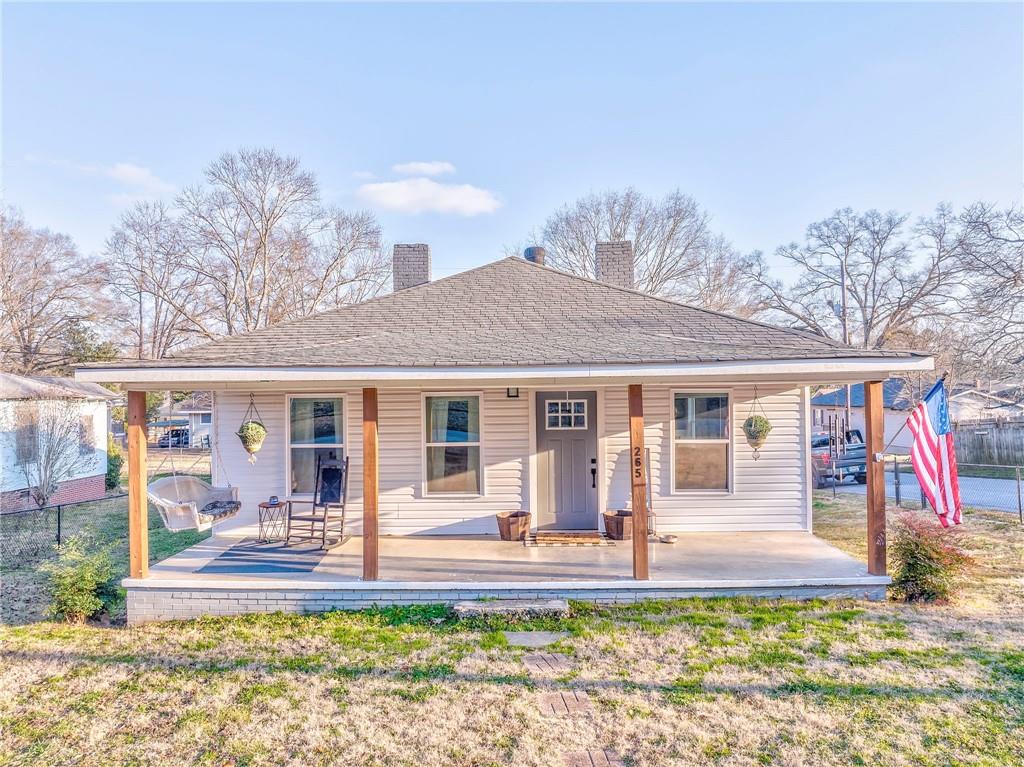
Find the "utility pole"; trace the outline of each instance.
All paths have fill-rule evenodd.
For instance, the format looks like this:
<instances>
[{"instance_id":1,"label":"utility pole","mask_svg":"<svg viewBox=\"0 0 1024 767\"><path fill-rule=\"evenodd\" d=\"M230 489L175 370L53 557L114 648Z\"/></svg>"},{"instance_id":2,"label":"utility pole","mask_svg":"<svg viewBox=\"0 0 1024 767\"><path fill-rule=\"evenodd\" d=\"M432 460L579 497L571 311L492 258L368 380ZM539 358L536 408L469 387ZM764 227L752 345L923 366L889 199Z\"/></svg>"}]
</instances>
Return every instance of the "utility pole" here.
<instances>
[{"instance_id":1,"label":"utility pole","mask_svg":"<svg viewBox=\"0 0 1024 767\"><path fill-rule=\"evenodd\" d=\"M849 345L850 341L848 318L847 289L847 269L846 254L844 253L840 259L841 271L841 292L840 315L842 330L842 339L844 344ZM845 386L845 398L846 430L851 429L851 386L848 382ZM845 441L845 432L842 437Z\"/></svg>"}]
</instances>

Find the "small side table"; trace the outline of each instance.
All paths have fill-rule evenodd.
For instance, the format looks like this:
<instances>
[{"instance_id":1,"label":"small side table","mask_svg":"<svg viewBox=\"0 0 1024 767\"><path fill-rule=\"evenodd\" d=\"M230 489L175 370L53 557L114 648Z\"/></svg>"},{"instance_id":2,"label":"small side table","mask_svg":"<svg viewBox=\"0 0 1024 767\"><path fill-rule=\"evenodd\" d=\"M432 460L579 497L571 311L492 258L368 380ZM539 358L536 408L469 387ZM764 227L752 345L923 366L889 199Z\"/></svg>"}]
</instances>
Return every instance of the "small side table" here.
<instances>
[{"instance_id":1,"label":"small side table","mask_svg":"<svg viewBox=\"0 0 1024 767\"><path fill-rule=\"evenodd\" d=\"M265 501L259 503L259 541L266 542L277 540L284 540L286 536L287 519L286 508L287 504L283 502L272 503Z\"/></svg>"}]
</instances>

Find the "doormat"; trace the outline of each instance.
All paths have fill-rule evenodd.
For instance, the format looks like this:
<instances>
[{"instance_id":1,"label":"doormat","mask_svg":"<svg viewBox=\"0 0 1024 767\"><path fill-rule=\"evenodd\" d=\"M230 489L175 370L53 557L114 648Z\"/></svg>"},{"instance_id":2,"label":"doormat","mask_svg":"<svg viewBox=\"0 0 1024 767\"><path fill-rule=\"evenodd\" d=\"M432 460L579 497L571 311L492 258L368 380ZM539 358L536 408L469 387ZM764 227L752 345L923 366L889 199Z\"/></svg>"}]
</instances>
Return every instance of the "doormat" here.
<instances>
[{"instance_id":1,"label":"doormat","mask_svg":"<svg viewBox=\"0 0 1024 767\"><path fill-rule=\"evenodd\" d=\"M574 547L597 546L614 546L615 542L604 534L596 532L579 533L575 532L542 531L536 534L528 535L524 540L524 545L528 547Z\"/></svg>"}]
</instances>

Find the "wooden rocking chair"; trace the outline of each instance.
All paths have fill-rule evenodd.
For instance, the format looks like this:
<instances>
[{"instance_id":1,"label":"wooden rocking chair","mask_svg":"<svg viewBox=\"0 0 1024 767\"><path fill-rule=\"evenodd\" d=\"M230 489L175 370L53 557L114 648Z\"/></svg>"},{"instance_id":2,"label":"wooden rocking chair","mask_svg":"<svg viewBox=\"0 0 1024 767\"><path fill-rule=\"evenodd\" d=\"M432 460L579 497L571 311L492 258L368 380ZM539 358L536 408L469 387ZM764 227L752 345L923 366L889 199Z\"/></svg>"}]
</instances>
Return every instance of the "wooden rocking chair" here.
<instances>
[{"instance_id":1,"label":"wooden rocking chair","mask_svg":"<svg viewBox=\"0 0 1024 767\"><path fill-rule=\"evenodd\" d=\"M295 542L319 542L322 549L329 550L344 544L351 536L345 533L345 514L349 469L349 459L317 459L316 480L313 499L287 499L287 525L285 546ZM329 530L338 536L329 538Z\"/></svg>"}]
</instances>

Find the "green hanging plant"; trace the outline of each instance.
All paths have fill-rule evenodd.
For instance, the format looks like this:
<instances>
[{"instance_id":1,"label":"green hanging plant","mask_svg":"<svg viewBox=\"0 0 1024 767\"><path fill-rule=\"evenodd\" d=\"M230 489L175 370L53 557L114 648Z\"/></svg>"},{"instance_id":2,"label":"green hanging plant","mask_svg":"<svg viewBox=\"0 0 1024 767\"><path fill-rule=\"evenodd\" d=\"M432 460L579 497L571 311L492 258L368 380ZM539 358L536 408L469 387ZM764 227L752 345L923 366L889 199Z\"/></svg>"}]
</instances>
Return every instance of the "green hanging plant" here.
<instances>
[{"instance_id":1,"label":"green hanging plant","mask_svg":"<svg viewBox=\"0 0 1024 767\"><path fill-rule=\"evenodd\" d=\"M254 396L250 393L250 403L241 425L236 433L240 440L243 447L249 455L249 460L251 464L255 463L255 454L260 450L267 435L267 429L259 419L259 414L255 407Z\"/></svg>"},{"instance_id":2,"label":"green hanging plant","mask_svg":"<svg viewBox=\"0 0 1024 767\"><path fill-rule=\"evenodd\" d=\"M756 450L762 446L773 427L770 421L764 415L750 415L744 422L742 427L748 443Z\"/></svg>"}]
</instances>

